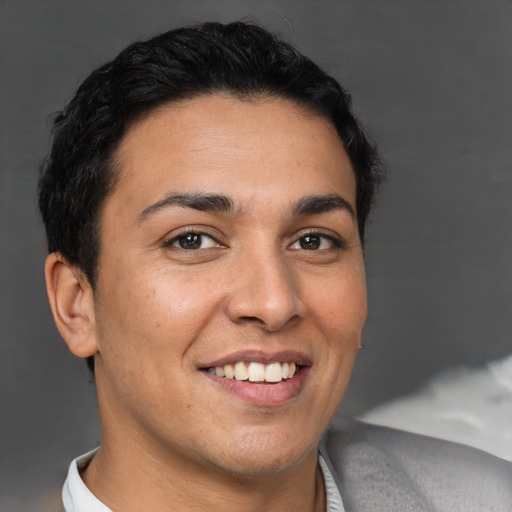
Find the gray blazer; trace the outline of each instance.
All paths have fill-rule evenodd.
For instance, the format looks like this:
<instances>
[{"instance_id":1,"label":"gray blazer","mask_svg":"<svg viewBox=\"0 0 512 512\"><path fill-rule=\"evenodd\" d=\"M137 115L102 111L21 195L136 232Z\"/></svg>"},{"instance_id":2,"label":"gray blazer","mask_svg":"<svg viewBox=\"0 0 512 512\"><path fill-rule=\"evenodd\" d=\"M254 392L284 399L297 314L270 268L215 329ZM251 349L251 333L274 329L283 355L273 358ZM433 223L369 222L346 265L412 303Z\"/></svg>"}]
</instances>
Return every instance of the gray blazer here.
<instances>
[{"instance_id":1,"label":"gray blazer","mask_svg":"<svg viewBox=\"0 0 512 512\"><path fill-rule=\"evenodd\" d=\"M512 512L512 463L500 459L479 450L454 443L349 419L342 419L334 423L322 440L320 449L338 484L346 512Z\"/></svg>"}]
</instances>

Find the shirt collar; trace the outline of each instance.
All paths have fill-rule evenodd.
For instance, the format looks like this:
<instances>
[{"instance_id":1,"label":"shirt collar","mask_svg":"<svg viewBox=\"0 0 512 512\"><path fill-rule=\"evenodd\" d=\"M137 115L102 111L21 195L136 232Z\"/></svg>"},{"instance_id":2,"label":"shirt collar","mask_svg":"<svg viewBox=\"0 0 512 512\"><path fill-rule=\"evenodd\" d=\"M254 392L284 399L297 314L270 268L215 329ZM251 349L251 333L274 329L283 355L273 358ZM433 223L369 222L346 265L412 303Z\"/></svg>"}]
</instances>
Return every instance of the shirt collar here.
<instances>
[{"instance_id":1,"label":"shirt collar","mask_svg":"<svg viewBox=\"0 0 512 512\"><path fill-rule=\"evenodd\" d=\"M329 468L326 462L320 452L318 456L320 467L322 472L325 485L327 506L326 507L326 512L345 512L341 496L339 489Z\"/></svg>"},{"instance_id":2,"label":"shirt collar","mask_svg":"<svg viewBox=\"0 0 512 512\"><path fill-rule=\"evenodd\" d=\"M112 510L98 500L89 490L86 486L81 477L79 471L87 466L97 451L96 449L73 460L70 465L67 477L62 490L62 496L65 512L112 512Z\"/></svg>"}]
</instances>

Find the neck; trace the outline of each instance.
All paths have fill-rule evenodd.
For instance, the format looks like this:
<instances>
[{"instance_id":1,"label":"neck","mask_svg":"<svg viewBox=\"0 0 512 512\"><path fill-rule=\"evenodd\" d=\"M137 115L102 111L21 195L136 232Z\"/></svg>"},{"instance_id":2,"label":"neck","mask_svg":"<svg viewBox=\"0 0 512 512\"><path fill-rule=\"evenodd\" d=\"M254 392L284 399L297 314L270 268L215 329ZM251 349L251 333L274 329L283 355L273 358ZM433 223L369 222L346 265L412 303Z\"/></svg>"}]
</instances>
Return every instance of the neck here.
<instances>
[{"instance_id":1,"label":"neck","mask_svg":"<svg viewBox=\"0 0 512 512\"><path fill-rule=\"evenodd\" d=\"M243 510L247 512L324 512L326 507L325 488L316 450L312 450L306 457L293 467L275 471L271 474L263 475L234 474L196 464L175 455L171 459L158 457L149 450L133 445L131 450L124 450L120 453L106 441L82 476L86 485L98 499L114 510L124 512L147 510L194 512L208 510L214 512L232 512Z\"/></svg>"}]
</instances>

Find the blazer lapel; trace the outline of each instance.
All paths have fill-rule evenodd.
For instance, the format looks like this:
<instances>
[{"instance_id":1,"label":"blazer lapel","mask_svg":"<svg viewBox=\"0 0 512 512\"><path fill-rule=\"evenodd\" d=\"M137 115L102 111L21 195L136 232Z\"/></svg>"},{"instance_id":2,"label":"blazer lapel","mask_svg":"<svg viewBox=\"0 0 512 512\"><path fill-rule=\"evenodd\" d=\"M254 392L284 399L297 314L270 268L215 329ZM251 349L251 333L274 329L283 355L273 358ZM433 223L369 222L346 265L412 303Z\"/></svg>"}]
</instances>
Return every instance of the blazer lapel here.
<instances>
[{"instance_id":1,"label":"blazer lapel","mask_svg":"<svg viewBox=\"0 0 512 512\"><path fill-rule=\"evenodd\" d=\"M338 424L335 432L327 432L319 446L321 452L339 486L340 492L346 512L434 512L434 509L420 490L405 472L400 462L390 454L366 440L357 427L359 423L352 420L344 420L342 424Z\"/></svg>"}]
</instances>

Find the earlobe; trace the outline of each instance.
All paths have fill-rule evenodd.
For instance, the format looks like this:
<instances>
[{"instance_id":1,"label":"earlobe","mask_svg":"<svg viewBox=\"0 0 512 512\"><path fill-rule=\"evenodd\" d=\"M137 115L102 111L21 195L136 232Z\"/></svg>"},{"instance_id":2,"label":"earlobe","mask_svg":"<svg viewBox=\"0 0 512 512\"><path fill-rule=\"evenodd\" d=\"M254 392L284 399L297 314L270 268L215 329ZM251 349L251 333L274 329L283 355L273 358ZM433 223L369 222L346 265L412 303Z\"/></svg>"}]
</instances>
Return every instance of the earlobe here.
<instances>
[{"instance_id":1,"label":"earlobe","mask_svg":"<svg viewBox=\"0 0 512 512\"><path fill-rule=\"evenodd\" d=\"M95 334L94 303L93 291L88 280L79 269L68 264L66 260L58 253L52 253L47 256L45 267L45 274L48 297L56 325L60 333L72 353L79 357L88 357L94 355L98 350Z\"/></svg>"}]
</instances>

